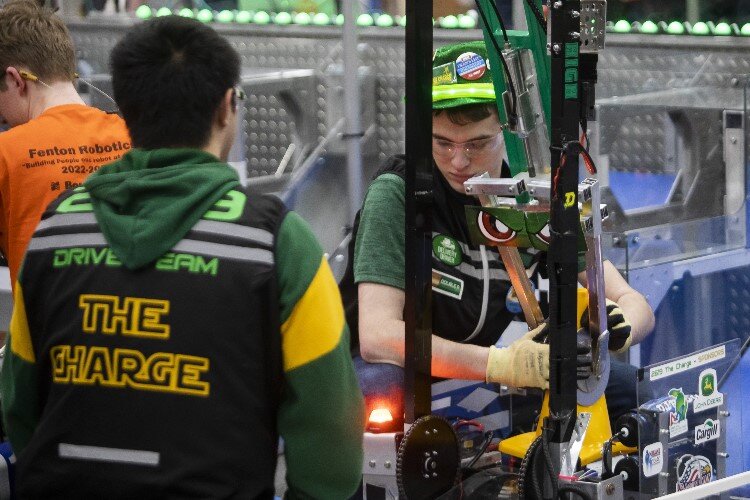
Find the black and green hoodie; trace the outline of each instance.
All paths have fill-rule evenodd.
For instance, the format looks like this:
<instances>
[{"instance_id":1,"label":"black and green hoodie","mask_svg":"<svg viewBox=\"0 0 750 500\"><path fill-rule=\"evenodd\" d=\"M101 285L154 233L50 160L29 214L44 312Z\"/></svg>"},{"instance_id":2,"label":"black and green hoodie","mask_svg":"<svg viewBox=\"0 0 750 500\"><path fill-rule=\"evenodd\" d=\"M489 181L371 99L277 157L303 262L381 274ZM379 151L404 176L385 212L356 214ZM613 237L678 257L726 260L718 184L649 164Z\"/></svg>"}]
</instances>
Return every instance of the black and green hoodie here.
<instances>
[{"instance_id":1,"label":"black and green hoodie","mask_svg":"<svg viewBox=\"0 0 750 500\"><path fill-rule=\"evenodd\" d=\"M9 348L2 371L3 418L17 457L17 494L23 498L273 498L278 435L284 438L289 498L347 499L355 490L361 474L363 407L348 351L349 336L337 287L321 249L305 223L275 198L253 194L239 186L234 170L211 155L197 150L133 150L116 163L107 165L74 191L66 192L47 209L30 244L16 289Z\"/></svg>"}]
</instances>

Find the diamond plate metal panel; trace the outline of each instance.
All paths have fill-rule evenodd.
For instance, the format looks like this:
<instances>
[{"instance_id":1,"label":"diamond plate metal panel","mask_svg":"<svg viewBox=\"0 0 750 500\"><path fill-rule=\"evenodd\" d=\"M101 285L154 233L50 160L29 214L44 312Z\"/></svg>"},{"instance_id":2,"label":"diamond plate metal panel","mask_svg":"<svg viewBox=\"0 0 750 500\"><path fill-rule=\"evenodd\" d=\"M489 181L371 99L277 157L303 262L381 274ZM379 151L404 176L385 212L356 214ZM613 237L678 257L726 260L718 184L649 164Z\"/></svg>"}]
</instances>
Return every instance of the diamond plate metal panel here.
<instances>
[{"instance_id":1,"label":"diamond plate metal panel","mask_svg":"<svg viewBox=\"0 0 750 500\"><path fill-rule=\"evenodd\" d=\"M704 87L733 88L743 84L745 74L750 73L750 40L736 37L685 37L607 34L607 48L599 54L597 98L624 96L675 88ZM287 69L313 69L323 74L342 64L341 27L229 25L213 25L238 49L245 67ZM375 76L375 99L362 101L372 109L376 127L376 145L381 157L403 151L404 122L404 49L403 28L369 28L360 29L358 49L361 61ZM615 115L601 116L600 123L604 135L613 139L608 144L611 168L626 171L647 167L661 173L670 160L665 156L664 119L657 114L642 113L623 117ZM254 103L248 102L247 133L248 175L261 175L274 169L285 150L293 126L276 106L278 102L262 102L259 94ZM72 20L68 23L80 57L93 66L95 72L106 72L108 52L133 21L98 19L94 21ZM329 115L342 116L342 111L331 109L343 104L340 99L332 99L323 82L314 91L318 138L325 136L330 125ZM479 30L435 30L435 45L482 38Z\"/></svg>"}]
</instances>

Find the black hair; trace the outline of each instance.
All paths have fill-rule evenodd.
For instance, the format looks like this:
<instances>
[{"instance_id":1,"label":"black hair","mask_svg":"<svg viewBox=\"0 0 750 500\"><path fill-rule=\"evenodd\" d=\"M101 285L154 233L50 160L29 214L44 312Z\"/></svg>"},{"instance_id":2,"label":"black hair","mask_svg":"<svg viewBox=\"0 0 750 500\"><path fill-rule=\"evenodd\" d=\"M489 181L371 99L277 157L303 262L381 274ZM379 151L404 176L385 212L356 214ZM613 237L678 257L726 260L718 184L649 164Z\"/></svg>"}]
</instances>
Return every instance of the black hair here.
<instances>
[{"instance_id":1,"label":"black hair","mask_svg":"<svg viewBox=\"0 0 750 500\"><path fill-rule=\"evenodd\" d=\"M131 29L112 50L110 60L114 97L128 127L134 147L148 149L182 147L200 148L206 145L209 139L213 120L226 91L238 83L240 76L240 57L228 42L211 28L195 20L177 16L164 16L142 23Z\"/></svg>"},{"instance_id":2,"label":"black hair","mask_svg":"<svg viewBox=\"0 0 750 500\"><path fill-rule=\"evenodd\" d=\"M433 117L436 117L445 112L452 124L463 126L482 121L493 114L497 114L496 104L492 102L490 103L483 103L469 104L452 108L438 109L432 110Z\"/></svg>"}]
</instances>

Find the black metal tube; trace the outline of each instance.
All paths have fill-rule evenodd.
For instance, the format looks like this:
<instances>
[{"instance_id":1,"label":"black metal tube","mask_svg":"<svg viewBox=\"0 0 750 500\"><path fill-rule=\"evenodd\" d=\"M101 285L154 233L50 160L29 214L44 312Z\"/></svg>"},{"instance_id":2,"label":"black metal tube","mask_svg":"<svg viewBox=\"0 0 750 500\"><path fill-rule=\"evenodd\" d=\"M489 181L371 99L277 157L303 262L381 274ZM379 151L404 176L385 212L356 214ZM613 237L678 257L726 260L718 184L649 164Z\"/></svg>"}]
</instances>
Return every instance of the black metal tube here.
<instances>
[{"instance_id":1,"label":"black metal tube","mask_svg":"<svg viewBox=\"0 0 750 500\"><path fill-rule=\"evenodd\" d=\"M562 0L551 11L551 156L553 187L553 199L550 212L551 241L548 256L548 268L550 279L550 397L551 427L550 442L562 443L570 440L576 414L576 356L577 244L580 222L578 207L578 150L574 148L567 149L566 144L577 142L580 116L579 45L574 33L580 33L580 18L571 14L580 11L580 1ZM556 462L555 467L558 472L561 465Z\"/></svg>"},{"instance_id":2,"label":"black metal tube","mask_svg":"<svg viewBox=\"0 0 750 500\"><path fill-rule=\"evenodd\" d=\"M431 301L431 267L432 158L431 154L432 100L432 3L421 0L406 0L406 94L405 117L406 142L405 251L405 360L404 397L406 422L410 423L431 412L431 344L432 324Z\"/></svg>"}]
</instances>

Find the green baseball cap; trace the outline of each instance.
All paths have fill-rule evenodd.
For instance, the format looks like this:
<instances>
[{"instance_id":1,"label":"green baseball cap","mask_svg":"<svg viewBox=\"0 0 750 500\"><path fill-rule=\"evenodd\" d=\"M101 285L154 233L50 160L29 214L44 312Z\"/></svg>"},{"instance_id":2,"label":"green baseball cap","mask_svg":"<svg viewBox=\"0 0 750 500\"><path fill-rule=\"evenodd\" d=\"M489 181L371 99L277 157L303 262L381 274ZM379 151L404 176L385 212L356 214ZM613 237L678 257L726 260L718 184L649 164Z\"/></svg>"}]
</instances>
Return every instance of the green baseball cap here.
<instances>
[{"instance_id":1,"label":"green baseball cap","mask_svg":"<svg viewBox=\"0 0 750 500\"><path fill-rule=\"evenodd\" d=\"M445 46L436 50L433 59L432 105L433 109L444 109L471 104L495 102L495 95L486 48L483 41L474 41Z\"/></svg>"}]
</instances>

